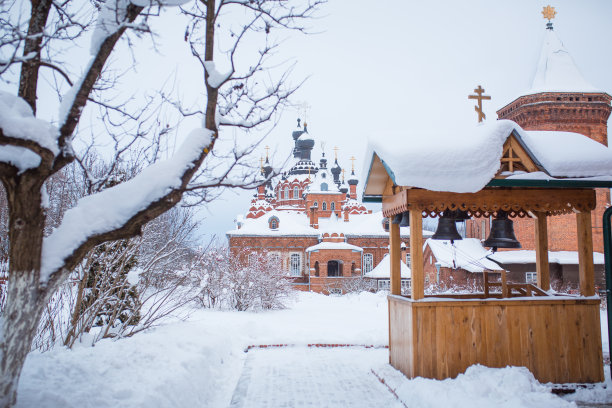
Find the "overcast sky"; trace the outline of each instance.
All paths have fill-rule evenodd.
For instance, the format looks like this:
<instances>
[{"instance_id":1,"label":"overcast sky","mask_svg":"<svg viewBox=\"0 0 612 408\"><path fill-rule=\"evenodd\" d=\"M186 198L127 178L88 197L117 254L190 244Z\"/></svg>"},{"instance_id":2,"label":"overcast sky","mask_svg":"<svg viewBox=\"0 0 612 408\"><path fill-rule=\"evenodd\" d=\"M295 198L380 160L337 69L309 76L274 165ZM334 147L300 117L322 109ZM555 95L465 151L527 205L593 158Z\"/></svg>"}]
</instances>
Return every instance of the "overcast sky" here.
<instances>
[{"instance_id":1,"label":"overcast sky","mask_svg":"<svg viewBox=\"0 0 612 408\"><path fill-rule=\"evenodd\" d=\"M521 0L505 1L365 1L331 0L324 10L325 17L313 22L313 26L320 34L294 37L283 45L283 53L299 62L295 75L310 76L294 100L309 103L308 129L311 134L326 142L328 157L332 154L331 147L339 145L341 166L350 168L349 156L359 158L355 168L361 173L368 137L383 138L392 133L389 143L405 145L416 129L456 126L476 121L473 104L467 97L477 85L482 85L493 100L485 102L485 113L489 119L497 118L494 112L531 87L547 23L540 13L548 1ZM559 0L552 3L558 14L553 21L555 31L570 53L586 80L602 91L612 94L612 0ZM227 193L217 202L209 204L205 230L220 235L232 227L235 214L247 211L250 193ZM267 143L291 147L290 133L295 126L297 112L287 112ZM406 129L406 139L398 139L397 133Z\"/></svg>"},{"instance_id":2,"label":"overcast sky","mask_svg":"<svg viewBox=\"0 0 612 408\"><path fill-rule=\"evenodd\" d=\"M487 119L496 119L496 111L530 88L547 24L540 11L550 2L539 0L442 0L436 1L392 0L330 0L320 12L321 17L310 24L314 35L294 34L285 39L277 56L280 61L296 62L293 79L309 78L292 100L309 104L308 130L317 139L317 151L324 141L328 157L333 157L333 146L339 146L340 165L350 170L349 157L355 156L357 173L363 170L367 138L385 139L399 148L408 145L410 137L418 137L419 129L457 128L477 121L473 101L466 98L480 84L493 99L484 103ZM586 80L600 90L612 94L612 0L557 0L552 4L558 13L553 21L555 31L573 58ZM156 51L149 46L133 49L136 60L141 62L129 80L134 88L140 91L157 89L170 78L175 84L174 90L187 105L201 99L204 89L201 69L192 57L184 40L185 22L170 10L153 27L159 34ZM236 215L247 211L252 192L226 192L199 212L204 219L202 233L224 237L225 232L233 228ZM276 149L276 158L288 156L293 143L291 136L299 112L288 110L283 112L279 125L264 143ZM199 123L193 119L184 121L177 133L178 141ZM120 50L115 55L116 59L130 62L129 54ZM56 107L45 116L56 117ZM87 129L87 121L82 121L80 129ZM88 59L79 57L74 65ZM358 174L362 188L364 175Z\"/></svg>"}]
</instances>

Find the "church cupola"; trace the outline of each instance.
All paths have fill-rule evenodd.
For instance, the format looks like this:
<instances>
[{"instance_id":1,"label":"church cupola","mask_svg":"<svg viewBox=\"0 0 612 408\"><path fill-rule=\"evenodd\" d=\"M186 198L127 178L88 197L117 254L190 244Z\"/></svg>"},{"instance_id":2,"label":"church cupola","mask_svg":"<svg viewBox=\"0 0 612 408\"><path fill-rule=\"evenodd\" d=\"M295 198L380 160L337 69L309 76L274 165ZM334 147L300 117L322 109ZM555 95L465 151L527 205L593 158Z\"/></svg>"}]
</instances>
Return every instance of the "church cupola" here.
<instances>
[{"instance_id":1,"label":"church cupola","mask_svg":"<svg viewBox=\"0 0 612 408\"><path fill-rule=\"evenodd\" d=\"M322 169L326 169L327 167L327 159L325 158L325 154L326 153L322 152L322 156L320 160L320 168Z\"/></svg>"},{"instance_id":2,"label":"church cupola","mask_svg":"<svg viewBox=\"0 0 612 408\"><path fill-rule=\"evenodd\" d=\"M531 88L521 96L497 111L498 118L513 120L526 130L557 131L564 131L581 133L607 146L607 121L612 109L610 104L612 97L596 88L584 79L571 56L565 48L553 28L551 21L557 13L549 6L544 8L543 15L548 21L538 64Z\"/></svg>"},{"instance_id":3,"label":"church cupola","mask_svg":"<svg viewBox=\"0 0 612 408\"><path fill-rule=\"evenodd\" d=\"M293 157L295 158L299 158L300 156L300 151L298 147L298 143L297 142L301 135L305 133L306 131L301 129L301 120L299 117L297 120L297 129L292 132L292 137L294 141L295 146L293 150Z\"/></svg>"}]
</instances>

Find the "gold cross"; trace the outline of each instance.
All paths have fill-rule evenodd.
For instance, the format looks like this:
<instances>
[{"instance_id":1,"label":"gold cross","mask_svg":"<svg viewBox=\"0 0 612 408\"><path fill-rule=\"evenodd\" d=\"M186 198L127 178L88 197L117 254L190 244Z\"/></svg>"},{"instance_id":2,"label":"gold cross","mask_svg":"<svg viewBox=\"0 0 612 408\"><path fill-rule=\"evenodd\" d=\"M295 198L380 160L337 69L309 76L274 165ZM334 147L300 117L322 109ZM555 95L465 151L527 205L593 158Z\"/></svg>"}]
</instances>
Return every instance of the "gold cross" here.
<instances>
[{"instance_id":1,"label":"gold cross","mask_svg":"<svg viewBox=\"0 0 612 408\"><path fill-rule=\"evenodd\" d=\"M352 171L354 172L355 169L354 164L354 163L356 159L354 156L351 156L350 161L351 159L352 165Z\"/></svg>"},{"instance_id":2,"label":"gold cross","mask_svg":"<svg viewBox=\"0 0 612 408\"><path fill-rule=\"evenodd\" d=\"M543 18L548 19L549 23L552 19L554 19L557 13L555 10L555 8L550 6L550 5L545 6L542 11Z\"/></svg>"},{"instance_id":3,"label":"gold cross","mask_svg":"<svg viewBox=\"0 0 612 408\"><path fill-rule=\"evenodd\" d=\"M489 100L492 98L491 97L487 95L483 95L484 91L484 89L479 85L478 84L478 88L474 89L474 92L478 95L468 95L468 99L475 99L479 102L477 106L475 106L475 110L478 114L478 122L482 122L486 117L486 116L482 109L482 101L485 100Z\"/></svg>"},{"instance_id":4,"label":"gold cross","mask_svg":"<svg viewBox=\"0 0 612 408\"><path fill-rule=\"evenodd\" d=\"M334 150L335 154L335 158L337 161L338 155L338 150L339 150L338 146L334 146L333 150Z\"/></svg>"},{"instance_id":5,"label":"gold cross","mask_svg":"<svg viewBox=\"0 0 612 408\"><path fill-rule=\"evenodd\" d=\"M342 169L342 181L344 184L345 176L345 169Z\"/></svg>"},{"instance_id":6,"label":"gold cross","mask_svg":"<svg viewBox=\"0 0 612 408\"><path fill-rule=\"evenodd\" d=\"M300 104L299 112L300 110L305 122L309 119L309 115L311 108L311 106L305 101Z\"/></svg>"},{"instance_id":7,"label":"gold cross","mask_svg":"<svg viewBox=\"0 0 612 408\"><path fill-rule=\"evenodd\" d=\"M266 154L266 161L269 157L269 152L270 148L269 146L265 146Z\"/></svg>"},{"instance_id":8,"label":"gold cross","mask_svg":"<svg viewBox=\"0 0 612 408\"><path fill-rule=\"evenodd\" d=\"M264 173L263 168L263 164L264 160L263 157L260 157L260 170L262 174Z\"/></svg>"}]
</instances>

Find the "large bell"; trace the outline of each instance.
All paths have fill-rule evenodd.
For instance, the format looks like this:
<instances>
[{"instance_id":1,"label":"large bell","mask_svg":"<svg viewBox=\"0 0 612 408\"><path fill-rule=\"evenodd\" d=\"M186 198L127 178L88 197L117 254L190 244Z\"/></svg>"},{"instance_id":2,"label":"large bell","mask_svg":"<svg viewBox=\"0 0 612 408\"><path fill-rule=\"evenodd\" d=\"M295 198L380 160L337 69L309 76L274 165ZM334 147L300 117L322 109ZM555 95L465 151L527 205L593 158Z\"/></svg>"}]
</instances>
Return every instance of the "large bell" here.
<instances>
[{"instance_id":1,"label":"large bell","mask_svg":"<svg viewBox=\"0 0 612 408\"><path fill-rule=\"evenodd\" d=\"M437 240L461 240L462 238L458 232L456 227L455 220L450 213L447 209L439 219L438 226L435 233L432 237L432 239Z\"/></svg>"},{"instance_id":2,"label":"large bell","mask_svg":"<svg viewBox=\"0 0 612 408\"><path fill-rule=\"evenodd\" d=\"M516 238L513 227L513 221L509 219L507 214L505 211L499 210L496 217L492 222L492 227L488 238L484 241L483 245L487 247L492 247L494 251L498 248L521 248L521 244Z\"/></svg>"},{"instance_id":3,"label":"large bell","mask_svg":"<svg viewBox=\"0 0 612 408\"><path fill-rule=\"evenodd\" d=\"M392 223L395 224L400 224L402 219L402 213L398 214L396 214L392 220Z\"/></svg>"}]
</instances>

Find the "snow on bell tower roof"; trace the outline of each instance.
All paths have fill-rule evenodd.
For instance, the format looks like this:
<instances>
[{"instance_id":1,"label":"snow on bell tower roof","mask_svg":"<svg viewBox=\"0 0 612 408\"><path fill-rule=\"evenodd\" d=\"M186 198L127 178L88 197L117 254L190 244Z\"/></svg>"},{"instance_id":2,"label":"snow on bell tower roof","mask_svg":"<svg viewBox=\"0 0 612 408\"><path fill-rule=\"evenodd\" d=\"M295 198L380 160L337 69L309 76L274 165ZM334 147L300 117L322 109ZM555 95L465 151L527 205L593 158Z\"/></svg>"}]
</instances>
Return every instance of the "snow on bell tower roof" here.
<instances>
[{"instance_id":1,"label":"snow on bell tower roof","mask_svg":"<svg viewBox=\"0 0 612 408\"><path fill-rule=\"evenodd\" d=\"M526 94L531 94L547 92L578 92L597 93L602 92L586 81L578 69L573 59L549 24L546 30L538 64L531 88Z\"/></svg>"}]
</instances>

